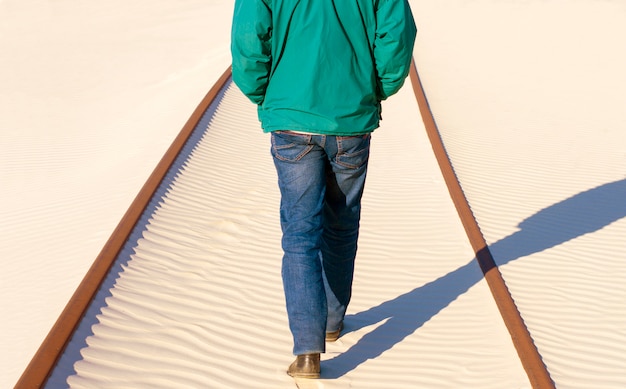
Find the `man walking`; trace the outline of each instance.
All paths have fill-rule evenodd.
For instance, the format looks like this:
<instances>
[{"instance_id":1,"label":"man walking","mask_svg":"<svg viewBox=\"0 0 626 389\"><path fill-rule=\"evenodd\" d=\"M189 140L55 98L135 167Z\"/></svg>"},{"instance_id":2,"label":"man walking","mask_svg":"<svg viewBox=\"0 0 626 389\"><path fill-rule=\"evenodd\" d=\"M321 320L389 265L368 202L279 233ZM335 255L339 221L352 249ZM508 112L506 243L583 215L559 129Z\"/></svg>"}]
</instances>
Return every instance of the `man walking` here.
<instances>
[{"instance_id":1,"label":"man walking","mask_svg":"<svg viewBox=\"0 0 626 389\"><path fill-rule=\"evenodd\" d=\"M295 359L286 372L293 377L316 378L320 377L320 353L325 352L325 341L335 341L340 335L351 294L360 218L361 202L366 175L371 134L379 125L381 118L381 102L399 90L408 74L416 31L408 0L236 0L232 28L232 72L234 82L249 99L258 106L258 115L264 131L271 133L271 151L276 169L281 196L280 215L283 248L282 275L289 325L293 338Z\"/></svg>"}]
</instances>

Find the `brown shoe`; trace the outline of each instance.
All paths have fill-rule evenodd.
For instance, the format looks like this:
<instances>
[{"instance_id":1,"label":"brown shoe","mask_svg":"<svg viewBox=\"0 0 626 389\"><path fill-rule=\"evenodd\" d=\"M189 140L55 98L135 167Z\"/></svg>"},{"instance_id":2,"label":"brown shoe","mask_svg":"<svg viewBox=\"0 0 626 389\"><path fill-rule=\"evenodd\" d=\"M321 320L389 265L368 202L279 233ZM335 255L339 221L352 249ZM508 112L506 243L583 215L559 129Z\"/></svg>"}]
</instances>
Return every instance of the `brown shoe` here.
<instances>
[{"instance_id":1,"label":"brown shoe","mask_svg":"<svg viewBox=\"0 0 626 389\"><path fill-rule=\"evenodd\" d=\"M338 330L330 332L326 332L325 339L326 342L335 342L340 336L341 332L343 329L343 322L341 322Z\"/></svg>"},{"instance_id":2,"label":"brown shoe","mask_svg":"<svg viewBox=\"0 0 626 389\"><path fill-rule=\"evenodd\" d=\"M311 354L298 355L295 361L290 365L288 369L287 374L295 378L320 378L320 353L315 353Z\"/></svg>"}]
</instances>

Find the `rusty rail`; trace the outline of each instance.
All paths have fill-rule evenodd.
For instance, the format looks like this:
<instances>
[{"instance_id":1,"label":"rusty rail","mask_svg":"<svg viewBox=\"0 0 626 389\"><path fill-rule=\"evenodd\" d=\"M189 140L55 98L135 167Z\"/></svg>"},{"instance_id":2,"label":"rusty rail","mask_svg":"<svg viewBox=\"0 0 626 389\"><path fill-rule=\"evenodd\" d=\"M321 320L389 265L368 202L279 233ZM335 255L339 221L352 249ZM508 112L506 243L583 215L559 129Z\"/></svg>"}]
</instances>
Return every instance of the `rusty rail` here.
<instances>
[{"instance_id":1,"label":"rusty rail","mask_svg":"<svg viewBox=\"0 0 626 389\"><path fill-rule=\"evenodd\" d=\"M16 384L14 389L31 389L43 387L65 349L90 304L141 216L168 171L205 112L232 75L230 66L216 82L194 111L164 155L132 203L79 285L52 328Z\"/></svg>"},{"instance_id":2,"label":"rusty rail","mask_svg":"<svg viewBox=\"0 0 626 389\"><path fill-rule=\"evenodd\" d=\"M544 363L519 312L489 249L478 224L473 214L447 154L433 116L414 62L410 71L410 78L429 139L450 194L476 256L479 265L484 275L501 315L510 334L519 357L533 388L538 389L556 388Z\"/></svg>"},{"instance_id":3,"label":"rusty rail","mask_svg":"<svg viewBox=\"0 0 626 389\"><path fill-rule=\"evenodd\" d=\"M74 333L90 304L152 197L201 118L231 76L230 66L218 80L197 107L146 182L103 248L52 328L16 384L15 389L38 388L43 387ZM415 64L411 66L410 78L427 133L447 186L483 273L513 341L515 347L532 386L536 389L556 388L512 298L469 206L446 153L421 83Z\"/></svg>"}]
</instances>

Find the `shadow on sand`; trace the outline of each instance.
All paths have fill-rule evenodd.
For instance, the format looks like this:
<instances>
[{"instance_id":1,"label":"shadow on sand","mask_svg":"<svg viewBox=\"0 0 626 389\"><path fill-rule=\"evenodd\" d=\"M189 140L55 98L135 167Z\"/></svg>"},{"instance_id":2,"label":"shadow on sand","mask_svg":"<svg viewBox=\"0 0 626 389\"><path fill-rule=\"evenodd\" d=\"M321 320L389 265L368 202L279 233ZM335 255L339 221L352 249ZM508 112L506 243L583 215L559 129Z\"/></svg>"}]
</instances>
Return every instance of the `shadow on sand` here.
<instances>
[{"instance_id":1,"label":"shadow on sand","mask_svg":"<svg viewBox=\"0 0 626 389\"><path fill-rule=\"evenodd\" d=\"M383 324L364 336L348 350L332 359L322 362L322 378L327 379L339 378L366 361L377 357L407 337L484 277L473 258L469 263L435 280L398 297L367 310L347 317L346 322L346 332L355 331L364 327L385 321ZM626 216L626 179L602 185L575 195L540 211L521 222L518 231L504 238L490 246L492 253L498 253L499 257L494 259L500 266L522 257L548 249L588 233L594 232Z\"/></svg>"}]
</instances>

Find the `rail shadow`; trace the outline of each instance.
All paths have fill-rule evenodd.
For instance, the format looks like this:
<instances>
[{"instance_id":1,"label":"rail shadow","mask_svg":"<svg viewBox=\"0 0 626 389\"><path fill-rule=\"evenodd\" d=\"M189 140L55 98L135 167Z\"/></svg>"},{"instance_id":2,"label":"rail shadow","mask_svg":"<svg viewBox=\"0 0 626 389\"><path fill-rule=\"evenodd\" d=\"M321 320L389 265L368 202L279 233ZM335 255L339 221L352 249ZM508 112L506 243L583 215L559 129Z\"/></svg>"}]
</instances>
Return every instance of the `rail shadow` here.
<instances>
[{"instance_id":1,"label":"rail shadow","mask_svg":"<svg viewBox=\"0 0 626 389\"><path fill-rule=\"evenodd\" d=\"M473 258L469 263L431 282L370 309L347 317L345 332L350 332L378 323L384 322L362 338L345 352L331 359L322 362L322 378L327 379L339 378L366 361L377 357L413 333L471 287L484 277ZM599 186L575 195L540 211L521 222L518 231L491 245L489 250L499 255L495 259L499 266L525 256L551 248L583 235L594 232L626 216L626 178Z\"/></svg>"}]
</instances>

